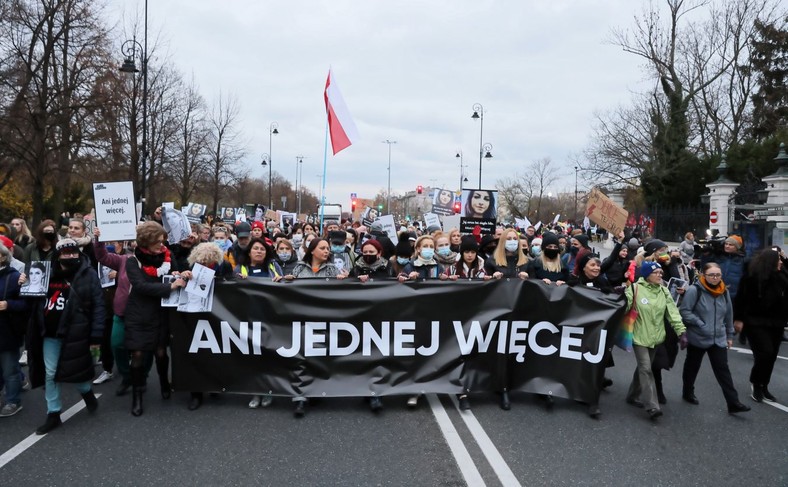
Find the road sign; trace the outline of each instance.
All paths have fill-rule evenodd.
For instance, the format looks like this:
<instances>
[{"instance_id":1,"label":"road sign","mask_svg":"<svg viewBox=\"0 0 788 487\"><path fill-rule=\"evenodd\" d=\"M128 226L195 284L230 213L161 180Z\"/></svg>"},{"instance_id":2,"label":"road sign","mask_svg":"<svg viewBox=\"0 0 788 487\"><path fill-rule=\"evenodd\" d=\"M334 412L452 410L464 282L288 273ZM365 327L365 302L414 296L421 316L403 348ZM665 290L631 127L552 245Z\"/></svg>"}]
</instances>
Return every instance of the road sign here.
<instances>
[{"instance_id":1,"label":"road sign","mask_svg":"<svg viewBox=\"0 0 788 487\"><path fill-rule=\"evenodd\" d=\"M718 214L716 211L712 211L710 214L710 223L713 223L711 224L717 223L718 219Z\"/></svg>"}]
</instances>

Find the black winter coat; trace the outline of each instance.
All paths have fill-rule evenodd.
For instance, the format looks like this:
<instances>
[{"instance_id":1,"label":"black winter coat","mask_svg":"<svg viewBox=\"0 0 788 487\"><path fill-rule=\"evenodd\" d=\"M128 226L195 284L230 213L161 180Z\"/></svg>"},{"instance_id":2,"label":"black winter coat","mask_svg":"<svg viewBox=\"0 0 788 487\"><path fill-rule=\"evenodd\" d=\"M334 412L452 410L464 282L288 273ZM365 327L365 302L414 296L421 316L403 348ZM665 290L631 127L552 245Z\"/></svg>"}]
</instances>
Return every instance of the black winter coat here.
<instances>
[{"instance_id":1,"label":"black winter coat","mask_svg":"<svg viewBox=\"0 0 788 487\"><path fill-rule=\"evenodd\" d=\"M83 255L81 266L70 280L70 292L58 325L57 336L63 341L55 378L55 382L78 383L90 381L94 376L93 360L90 351L90 343L100 343L103 331L106 310L102 291L96 269L91 266ZM34 388L44 384L45 372L43 360L43 342L45 331L44 310L46 298L37 298L32 301L33 307L27 333L27 345L31 384ZM59 265L56 261L53 266Z\"/></svg>"},{"instance_id":2,"label":"black winter coat","mask_svg":"<svg viewBox=\"0 0 788 487\"><path fill-rule=\"evenodd\" d=\"M169 296L171 291L170 284L161 282L161 277L154 277L146 274L141 268L137 257L131 257L126 262L126 272L131 286L125 316L125 339L124 343L127 350L134 351L155 351L159 346L166 344L169 331L166 310L161 307L161 299Z\"/></svg>"},{"instance_id":3,"label":"black winter coat","mask_svg":"<svg viewBox=\"0 0 788 487\"><path fill-rule=\"evenodd\" d=\"M492 255L489 259L485 259L485 273L491 277L496 272L501 272L504 278L516 278L520 272L527 272L527 263L521 266L516 265L519 258L519 254L515 253L514 255L506 255L507 266L503 266L497 265Z\"/></svg>"},{"instance_id":4,"label":"black winter coat","mask_svg":"<svg viewBox=\"0 0 788 487\"><path fill-rule=\"evenodd\" d=\"M18 271L8 266L0 271L0 301L6 301L8 305L6 310L0 312L0 352L18 350L22 345L23 339L22 335L18 333L16 320L26 319L27 300L19 297L19 291L20 287L18 283L20 275Z\"/></svg>"}]
</instances>

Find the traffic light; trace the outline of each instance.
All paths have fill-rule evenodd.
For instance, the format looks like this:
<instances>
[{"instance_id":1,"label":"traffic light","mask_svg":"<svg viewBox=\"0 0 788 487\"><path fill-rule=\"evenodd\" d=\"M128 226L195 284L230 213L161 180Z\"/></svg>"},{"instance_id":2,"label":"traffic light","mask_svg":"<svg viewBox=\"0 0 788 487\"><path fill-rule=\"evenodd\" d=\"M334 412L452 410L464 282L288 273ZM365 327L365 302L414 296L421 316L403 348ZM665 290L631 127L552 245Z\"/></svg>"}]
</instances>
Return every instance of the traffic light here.
<instances>
[{"instance_id":1,"label":"traffic light","mask_svg":"<svg viewBox=\"0 0 788 487\"><path fill-rule=\"evenodd\" d=\"M461 205L459 201L456 201L454 204L454 210L455 214L459 214L461 211Z\"/></svg>"},{"instance_id":2,"label":"traffic light","mask_svg":"<svg viewBox=\"0 0 788 487\"><path fill-rule=\"evenodd\" d=\"M421 195L423 192L423 187L422 185L418 185L417 188L417 194Z\"/></svg>"},{"instance_id":3,"label":"traffic light","mask_svg":"<svg viewBox=\"0 0 788 487\"><path fill-rule=\"evenodd\" d=\"M352 208L352 212L355 212L356 210L356 205L357 203L355 199L353 199L351 203Z\"/></svg>"},{"instance_id":4,"label":"traffic light","mask_svg":"<svg viewBox=\"0 0 788 487\"><path fill-rule=\"evenodd\" d=\"M382 212L383 208L383 204L382 203L378 205L378 211L381 212Z\"/></svg>"}]
</instances>

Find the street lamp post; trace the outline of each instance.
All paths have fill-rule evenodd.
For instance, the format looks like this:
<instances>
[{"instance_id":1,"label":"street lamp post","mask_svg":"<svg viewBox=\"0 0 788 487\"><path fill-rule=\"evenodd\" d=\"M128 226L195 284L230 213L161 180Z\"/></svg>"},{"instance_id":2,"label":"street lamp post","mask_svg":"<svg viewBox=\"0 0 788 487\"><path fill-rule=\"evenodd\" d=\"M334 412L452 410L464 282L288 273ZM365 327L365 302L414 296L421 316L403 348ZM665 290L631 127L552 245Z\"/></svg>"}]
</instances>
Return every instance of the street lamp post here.
<instances>
[{"instance_id":1,"label":"street lamp post","mask_svg":"<svg viewBox=\"0 0 788 487\"><path fill-rule=\"evenodd\" d=\"M137 42L135 37L131 40L125 41L121 47L121 51L124 56L124 61L120 71L131 77L139 71L136 67L135 61L138 49L141 53L143 85L142 96L142 124L143 128L142 141L142 175L140 191L140 215L143 219L145 214L147 167L147 157L148 153L147 148L147 99L148 91L147 87L148 73L147 41L148 13L148 2L145 0L144 7L144 37L142 46Z\"/></svg>"},{"instance_id":2,"label":"street lamp post","mask_svg":"<svg viewBox=\"0 0 788 487\"><path fill-rule=\"evenodd\" d=\"M492 148L492 144L483 144L483 126L484 110L483 105L477 103L472 106L473 112L471 119L480 119L480 139L479 162L479 172L478 189L482 189L482 162L483 158L489 159L493 156L490 151Z\"/></svg>"},{"instance_id":3,"label":"street lamp post","mask_svg":"<svg viewBox=\"0 0 788 487\"><path fill-rule=\"evenodd\" d=\"M296 204L296 213L300 215L301 209L301 187L303 184L302 178L299 183L299 175L302 170L302 165L304 157L300 155L295 157L297 161L296 166Z\"/></svg>"},{"instance_id":4,"label":"street lamp post","mask_svg":"<svg viewBox=\"0 0 788 487\"><path fill-rule=\"evenodd\" d=\"M388 144L388 176L387 199L387 213L391 214L390 200L391 188L391 145L397 143L397 141L387 140L381 142Z\"/></svg>"},{"instance_id":5,"label":"street lamp post","mask_svg":"<svg viewBox=\"0 0 788 487\"><path fill-rule=\"evenodd\" d=\"M578 198L578 166L574 166L575 172L575 194L574 203L573 218L575 221L577 224L577 220Z\"/></svg>"},{"instance_id":6,"label":"street lamp post","mask_svg":"<svg viewBox=\"0 0 788 487\"><path fill-rule=\"evenodd\" d=\"M274 121L270 124L269 129L269 157L268 161L269 173L269 205L268 209L273 209L272 186L272 136L278 134L278 123Z\"/></svg>"}]
</instances>

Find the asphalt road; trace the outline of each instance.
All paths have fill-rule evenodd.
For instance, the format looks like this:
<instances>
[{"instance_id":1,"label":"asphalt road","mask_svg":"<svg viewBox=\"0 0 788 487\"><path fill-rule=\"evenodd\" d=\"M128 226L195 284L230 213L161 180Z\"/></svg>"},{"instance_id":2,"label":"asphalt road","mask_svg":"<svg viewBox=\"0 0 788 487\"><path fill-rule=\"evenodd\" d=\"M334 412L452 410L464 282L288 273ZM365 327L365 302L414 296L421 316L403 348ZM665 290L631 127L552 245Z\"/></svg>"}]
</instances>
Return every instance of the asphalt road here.
<instances>
[{"instance_id":1,"label":"asphalt road","mask_svg":"<svg viewBox=\"0 0 788 487\"><path fill-rule=\"evenodd\" d=\"M624 397L636 363L631 355L615 349L616 366L607 372L614 383L601 397L602 418L589 419L585 406L559 398L551 410L531 394L513 394L511 411L500 410L495 395L471 395L473 411L460 413L453 397L428 395L414 411L405 407L405 398L387 397L383 411L375 416L360 398L326 399L310 407L306 418L294 419L289 399L277 398L270 409L247 409L248 396L227 395L211 398L198 411L187 411L188 393L176 392L170 400L160 399L154 371L145 400L145 414L138 418L130 416L131 396L115 397L116 380L95 387L101 407L89 415L73 387L64 386L64 405L70 417L63 426L40 438L33 431L45 420L46 410L42 389L23 393L23 410L14 417L0 419L0 485L71 486L116 485L339 485L343 486L412 485L565 485L788 486L788 359L788 347L783 347L769 388L783 404L755 403L749 398L748 374L753 359L745 347L729 352L730 367L742 401L754 408L751 412L729 416L721 392L706 361L695 384L699 407L680 400L683 351L674 369L663 374L668 404L663 406L664 416L653 423L644 411L625 404Z\"/></svg>"}]
</instances>

